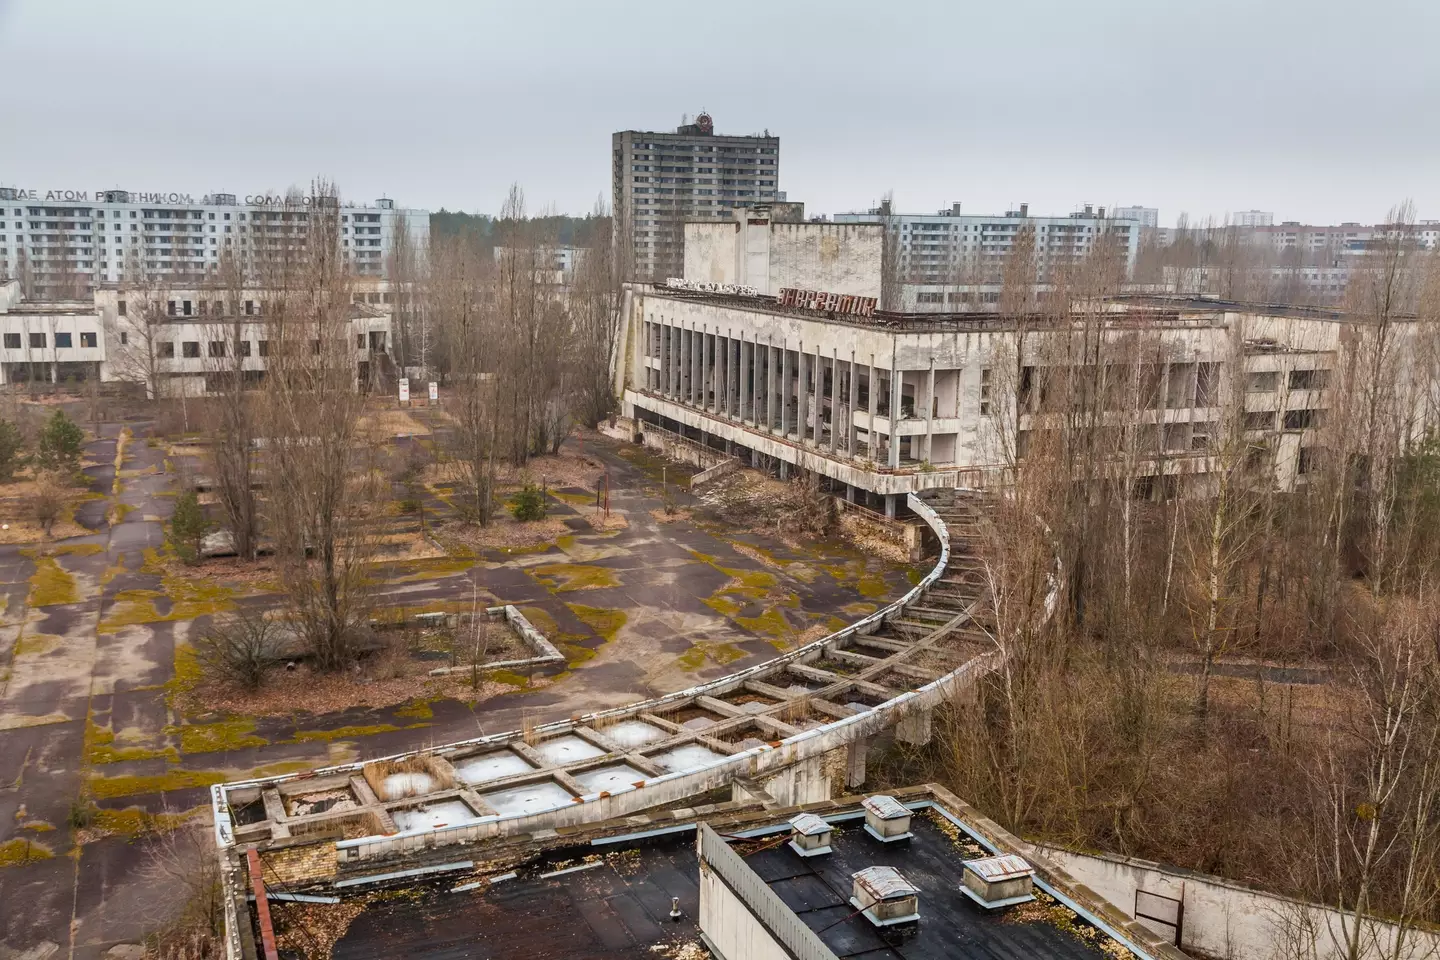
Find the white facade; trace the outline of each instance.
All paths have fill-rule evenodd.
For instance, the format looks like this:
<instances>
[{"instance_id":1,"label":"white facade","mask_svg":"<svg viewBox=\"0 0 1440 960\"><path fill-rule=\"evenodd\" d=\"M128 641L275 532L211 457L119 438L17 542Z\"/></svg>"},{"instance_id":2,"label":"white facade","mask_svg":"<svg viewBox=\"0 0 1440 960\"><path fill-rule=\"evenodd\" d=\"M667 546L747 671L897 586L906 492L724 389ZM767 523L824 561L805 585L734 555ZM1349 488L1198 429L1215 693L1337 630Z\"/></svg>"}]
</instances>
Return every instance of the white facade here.
<instances>
[{"instance_id":1,"label":"white facade","mask_svg":"<svg viewBox=\"0 0 1440 960\"><path fill-rule=\"evenodd\" d=\"M184 194L145 194L119 190L85 191L47 191L0 186L0 278L19 278L28 296L36 300L64 296L86 296L100 284L201 278L216 271L225 250L244 258L259 243L303 231L304 212L286 209L283 197L215 193L196 199ZM341 205L341 248L358 275L384 276L398 230L406 231L417 254L423 256L429 245L429 211L397 208L390 199L380 199L373 206Z\"/></svg>"},{"instance_id":2,"label":"white facade","mask_svg":"<svg viewBox=\"0 0 1440 960\"><path fill-rule=\"evenodd\" d=\"M875 224L846 224L775 221L767 204L736 212L729 222L686 222L684 280L750 286L763 295L777 296L784 287L879 298L881 292L883 227Z\"/></svg>"},{"instance_id":3,"label":"white facade","mask_svg":"<svg viewBox=\"0 0 1440 960\"><path fill-rule=\"evenodd\" d=\"M831 317L821 312L779 307L767 299L635 288L627 296L616 387L625 414L696 439L716 438L755 463L806 468L852 488L881 496L893 508L896 496L931 488L1001 482L1013 455L1023 458L1034 440L1064 421L1064 414L1047 406L1046 382L1067 374L1047 359L1067 329L1030 330L1016 380L1016 325L1005 318L877 314L872 319ZM1118 319L1104 334L1117 351L1133 348L1146 399L1139 415L1114 412L1103 428L1108 438L1130 437L1155 474L1154 496L1171 496L1185 477L1204 478L1221 438L1242 430L1249 448L1245 465L1258 480L1289 490L1314 468L1330 400L1329 377L1346 342L1347 320L1324 312L1165 298L1119 297L1106 304Z\"/></svg>"},{"instance_id":4,"label":"white facade","mask_svg":"<svg viewBox=\"0 0 1440 960\"><path fill-rule=\"evenodd\" d=\"M934 215L888 214L876 210L860 213L839 213L832 218L838 223L888 223L896 244L896 266L899 281L919 283L961 283L997 280L1018 236L1024 229L1034 231L1037 280L1046 281L1054 268L1089 256L1103 235L1117 237L1128 272L1133 270L1139 248L1140 223L1107 217L1104 208L1087 207L1066 217L1031 217L1027 204L1002 216L961 214L957 204Z\"/></svg>"},{"instance_id":5,"label":"white facade","mask_svg":"<svg viewBox=\"0 0 1440 960\"><path fill-rule=\"evenodd\" d=\"M248 290L232 301L214 290L174 290L151 302L143 292L111 286L83 300L33 302L22 298L17 280L0 283L0 385L21 382L59 383L89 381L133 383L144 388L147 396L199 396L218 388L217 375L232 371L238 355L243 371L258 383L268 366L270 334L260 292ZM354 291L344 351L353 352L358 388L367 389L388 383L396 375L390 356L393 346L388 290L364 289ZM373 281L369 287L383 287L386 281Z\"/></svg>"},{"instance_id":6,"label":"white facade","mask_svg":"<svg viewBox=\"0 0 1440 960\"><path fill-rule=\"evenodd\" d=\"M776 200L780 138L768 136L725 136L714 134L711 118L702 113L694 123L682 126L674 133L623 131L612 135L613 212L618 223L631 234L618 240L633 244L633 278L661 282L682 275L684 267L684 222L699 219L728 219L733 209Z\"/></svg>"},{"instance_id":7,"label":"white facade","mask_svg":"<svg viewBox=\"0 0 1440 960\"><path fill-rule=\"evenodd\" d=\"M1252 210L1234 212L1228 218L1231 225L1249 227L1269 226L1273 224L1273 212Z\"/></svg>"},{"instance_id":8,"label":"white facade","mask_svg":"<svg viewBox=\"0 0 1440 960\"><path fill-rule=\"evenodd\" d=\"M56 301L38 304L26 303L20 295L18 281L0 282L0 383L86 381L94 378L107 379L107 343L100 314L94 302L89 300Z\"/></svg>"},{"instance_id":9,"label":"white facade","mask_svg":"<svg viewBox=\"0 0 1440 960\"><path fill-rule=\"evenodd\" d=\"M1154 229L1158 227L1158 208L1140 206L1113 207L1110 215L1116 220L1132 220L1140 223L1142 227Z\"/></svg>"}]
</instances>

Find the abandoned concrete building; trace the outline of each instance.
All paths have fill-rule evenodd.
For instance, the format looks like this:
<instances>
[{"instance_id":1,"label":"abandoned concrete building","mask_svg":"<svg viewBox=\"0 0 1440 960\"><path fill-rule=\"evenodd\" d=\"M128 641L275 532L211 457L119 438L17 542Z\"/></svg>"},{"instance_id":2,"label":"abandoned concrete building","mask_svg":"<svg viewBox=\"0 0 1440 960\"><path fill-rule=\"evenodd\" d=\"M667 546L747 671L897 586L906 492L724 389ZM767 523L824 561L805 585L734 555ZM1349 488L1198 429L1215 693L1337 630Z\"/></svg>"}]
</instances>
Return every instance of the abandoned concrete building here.
<instances>
[{"instance_id":1,"label":"abandoned concrete building","mask_svg":"<svg viewBox=\"0 0 1440 960\"><path fill-rule=\"evenodd\" d=\"M216 391L238 358L246 379L258 383L270 365L272 331L265 315L265 292L250 289L237 295L212 289L167 289L161 292L104 284L83 300L26 301L15 280L0 285L0 383L79 384L89 382L133 384L151 397L202 396ZM334 354L349 354L354 365L357 390L389 389L397 374L391 358L391 315L386 281L371 280L359 285L351 295L347 330L342 341L331 345Z\"/></svg>"},{"instance_id":2,"label":"abandoned concrete building","mask_svg":"<svg viewBox=\"0 0 1440 960\"><path fill-rule=\"evenodd\" d=\"M1336 311L1151 295L1118 295L1076 306L1068 323L1028 316L880 312L859 293L879 288L877 237L826 241L830 224L751 223L693 225L698 242L687 246L687 283L630 285L625 296L613 378L623 416L636 432L658 428L785 476L796 467L816 472L846 496L896 515L908 494L930 489L1000 483L1045 432L1078 412L1076 395L1090 389L1102 443L1141 462L1144 496L1169 496L1187 485L1198 485L1231 455L1234 437L1242 435L1248 468L1283 491L1304 482L1318 455L1318 433L1331 403L1331 380L1360 323ZM1401 320L1394 335L1402 341L1414 335L1413 322ZM1423 397L1413 398L1417 418L1434 406ZM844 290L811 287L832 277ZM830 261L854 253L852 269ZM717 289L715 277L736 285Z\"/></svg>"}]
</instances>

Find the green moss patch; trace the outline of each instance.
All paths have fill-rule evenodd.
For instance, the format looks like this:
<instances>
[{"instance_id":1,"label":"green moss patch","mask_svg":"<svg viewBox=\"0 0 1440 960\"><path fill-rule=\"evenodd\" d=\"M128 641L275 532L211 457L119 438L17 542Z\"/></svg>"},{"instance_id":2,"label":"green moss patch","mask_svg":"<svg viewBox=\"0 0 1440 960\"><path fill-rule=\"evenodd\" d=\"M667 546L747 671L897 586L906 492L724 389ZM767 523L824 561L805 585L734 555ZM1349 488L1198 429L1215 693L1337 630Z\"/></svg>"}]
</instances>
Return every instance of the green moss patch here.
<instances>
[{"instance_id":1,"label":"green moss patch","mask_svg":"<svg viewBox=\"0 0 1440 960\"><path fill-rule=\"evenodd\" d=\"M22 655L37 656L50 652L58 648L63 642L64 638L53 635L41 633L24 633L16 641L14 647L14 656L18 657Z\"/></svg>"},{"instance_id":2,"label":"green moss patch","mask_svg":"<svg viewBox=\"0 0 1440 960\"><path fill-rule=\"evenodd\" d=\"M16 838L0 843L0 867L19 866L39 862L53 858L54 853L48 846L28 838Z\"/></svg>"},{"instance_id":3,"label":"green moss patch","mask_svg":"<svg viewBox=\"0 0 1440 960\"><path fill-rule=\"evenodd\" d=\"M134 760L165 759L178 763L179 757L174 747L154 748L139 746L115 746L115 733L108 727L102 727L87 718L84 736L84 755L87 763L96 765Z\"/></svg>"},{"instance_id":4,"label":"green moss patch","mask_svg":"<svg viewBox=\"0 0 1440 960\"><path fill-rule=\"evenodd\" d=\"M289 742L297 743L306 742L330 742L346 739L355 739L400 730L401 728L392 724L378 724L374 725L357 725L345 726L329 730L309 730L297 731L295 735ZM427 724L416 724L415 727L428 726Z\"/></svg>"},{"instance_id":5,"label":"green moss patch","mask_svg":"<svg viewBox=\"0 0 1440 960\"><path fill-rule=\"evenodd\" d=\"M614 640L617 633L627 623L627 617L624 611L593 607L572 603L565 604L575 616L608 642Z\"/></svg>"},{"instance_id":6,"label":"green moss patch","mask_svg":"<svg viewBox=\"0 0 1440 960\"><path fill-rule=\"evenodd\" d=\"M620 586L620 582L612 569L590 564L556 563L527 568L527 572L540 583L555 592L565 592L588 589L596 589Z\"/></svg>"},{"instance_id":7,"label":"green moss patch","mask_svg":"<svg viewBox=\"0 0 1440 960\"><path fill-rule=\"evenodd\" d=\"M36 569L29 579L30 587L27 603L32 607L76 603L80 600L76 579L70 573L62 568L53 556L47 554L35 557Z\"/></svg>"},{"instance_id":8,"label":"green moss patch","mask_svg":"<svg viewBox=\"0 0 1440 960\"><path fill-rule=\"evenodd\" d=\"M177 727L168 727L166 732L180 737L180 751L185 754L192 754L243 749L268 745L269 741L254 734L255 722L242 718L232 718L227 720L204 724L184 724Z\"/></svg>"},{"instance_id":9,"label":"green moss patch","mask_svg":"<svg viewBox=\"0 0 1440 960\"><path fill-rule=\"evenodd\" d=\"M102 799L207 787L226 781L230 777L224 772L175 768L162 774L112 777L95 776L90 779L88 788L94 797Z\"/></svg>"},{"instance_id":10,"label":"green moss patch","mask_svg":"<svg viewBox=\"0 0 1440 960\"><path fill-rule=\"evenodd\" d=\"M427 720L432 719L434 715L430 700L421 698L414 701L394 711L394 716L421 720Z\"/></svg>"}]
</instances>

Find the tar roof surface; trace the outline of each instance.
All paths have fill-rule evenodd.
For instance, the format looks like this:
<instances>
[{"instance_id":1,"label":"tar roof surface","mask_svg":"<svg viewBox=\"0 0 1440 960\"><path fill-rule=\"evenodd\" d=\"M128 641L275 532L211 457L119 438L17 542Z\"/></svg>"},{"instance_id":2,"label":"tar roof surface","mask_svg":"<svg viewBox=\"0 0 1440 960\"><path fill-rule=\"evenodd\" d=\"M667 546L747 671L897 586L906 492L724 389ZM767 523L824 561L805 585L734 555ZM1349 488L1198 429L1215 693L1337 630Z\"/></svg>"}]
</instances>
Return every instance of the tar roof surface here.
<instances>
[{"instance_id":1,"label":"tar roof surface","mask_svg":"<svg viewBox=\"0 0 1440 960\"><path fill-rule=\"evenodd\" d=\"M1098 947L1104 936L1081 937L1092 929L1082 921L1055 923L1051 916L1068 921L1068 911L1058 905L1026 905L1006 912L988 913L960 892L964 860L985 855L962 841L953 840L925 814L912 819L912 841L882 844L865 833L858 820L841 824L832 838L833 855L801 859L784 846L758 850L745 857L748 864L838 957L868 960L938 960L957 957L978 960L1079 960L1130 955L1127 950L1108 955ZM920 919L912 937L902 940L880 932L851 905L852 875L864 867L893 866L918 892Z\"/></svg>"},{"instance_id":2,"label":"tar roof surface","mask_svg":"<svg viewBox=\"0 0 1440 960\"><path fill-rule=\"evenodd\" d=\"M375 899L354 921L332 950L335 960L404 957L408 960L436 960L467 957L513 960L659 960L672 954L652 946L698 942L698 869L692 833L658 837L624 849L586 848L550 855L548 865L522 869L521 878L458 894L423 887ZM981 960L1085 960L1130 956L1059 905L1040 903L990 915L960 892L964 859L985 855L921 814L912 821L913 841L883 845L864 832L858 819L837 825L831 856L800 858L782 842L789 830L734 845L760 877L839 957L869 960L938 960L959 957ZM920 923L906 940L880 933L849 904L853 872L874 865L891 865L919 890ZM601 852L602 866L541 879L538 874L555 868L556 860L569 861ZM672 896L678 896L685 918L677 924L668 920Z\"/></svg>"}]
</instances>

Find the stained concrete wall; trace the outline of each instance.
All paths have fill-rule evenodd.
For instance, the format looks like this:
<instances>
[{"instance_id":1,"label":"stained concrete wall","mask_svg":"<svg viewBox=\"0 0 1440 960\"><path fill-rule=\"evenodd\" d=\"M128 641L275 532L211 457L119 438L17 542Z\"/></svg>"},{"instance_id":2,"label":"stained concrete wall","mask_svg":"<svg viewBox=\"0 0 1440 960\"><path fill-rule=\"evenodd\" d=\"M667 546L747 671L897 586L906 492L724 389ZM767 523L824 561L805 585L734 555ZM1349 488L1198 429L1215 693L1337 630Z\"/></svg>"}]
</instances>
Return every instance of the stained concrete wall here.
<instances>
[{"instance_id":1,"label":"stained concrete wall","mask_svg":"<svg viewBox=\"0 0 1440 960\"><path fill-rule=\"evenodd\" d=\"M1350 920L1330 908L1256 890L1215 877L1163 866L1149 861L1106 855L1085 854L1038 844L1033 849L1132 917L1136 914L1137 890L1151 915L1163 912L1166 897L1184 901L1181 948L1190 953L1240 960L1270 960L1277 957L1303 956L1311 960L1340 960L1347 954L1342 945L1352 927ZM1396 945L1401 930L1393 923L1366 920L1361 930L1362 957L1389 960L1420 960L1440 956L1440 934L1407 930L1398 951ZM1151 921L1140 920L1155 931L1172 936L1175 928Z\"/></svg>"},{"instance_id":2,"label":"stained concrete wall","mask_svg":"<svg viewBox=\"0 0 1440 960\"><path fill-rule=\"evenodd\" d=\"M770 297L787 287L843 294L880 297L883 228L875 224L777 223L764 216L753 215L726 222L693 222L685 224L685 280L747 285Z\"/></svg>"}]
</instances>

